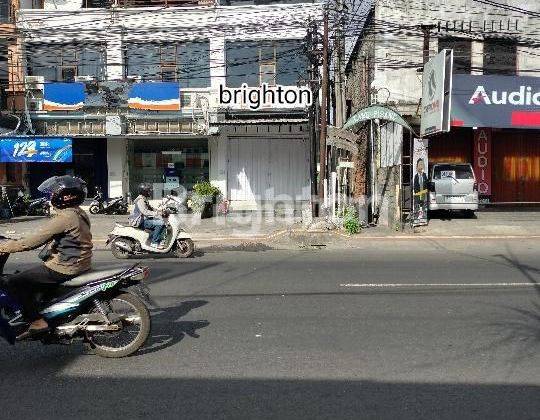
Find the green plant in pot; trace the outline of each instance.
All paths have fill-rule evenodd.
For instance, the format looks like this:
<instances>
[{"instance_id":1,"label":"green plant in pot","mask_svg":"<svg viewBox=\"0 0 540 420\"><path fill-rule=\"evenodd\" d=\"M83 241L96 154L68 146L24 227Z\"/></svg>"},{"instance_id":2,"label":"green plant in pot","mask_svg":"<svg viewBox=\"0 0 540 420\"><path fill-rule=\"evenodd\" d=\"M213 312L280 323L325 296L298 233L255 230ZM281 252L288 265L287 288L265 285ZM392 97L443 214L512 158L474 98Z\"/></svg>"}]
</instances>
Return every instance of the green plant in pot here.
<instances>
[{"instance_id":1,"label":"green plant in pot","mask_svg":"<svg viewBox=\"0 0 540 420\"><path fill-rule=\"evenodd\" d=\"M207 181L203 181L205 182L200 182L194 185L193 189L193 193L191 199L191 208L194 213L199 214L203 217L209 213L213 214L212 208L214 204L215 206L217 196L220 194L220 190Z\"/></svg>"}]
</instances>

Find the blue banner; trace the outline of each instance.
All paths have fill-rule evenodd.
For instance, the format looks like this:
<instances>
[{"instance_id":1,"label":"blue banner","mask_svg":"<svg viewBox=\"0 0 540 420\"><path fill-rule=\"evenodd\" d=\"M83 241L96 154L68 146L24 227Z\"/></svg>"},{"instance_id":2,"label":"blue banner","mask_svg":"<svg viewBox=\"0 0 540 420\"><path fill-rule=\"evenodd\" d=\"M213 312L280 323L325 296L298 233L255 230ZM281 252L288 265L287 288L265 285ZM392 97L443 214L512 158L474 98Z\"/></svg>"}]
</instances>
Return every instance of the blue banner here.
<instances>
[{"instance_id":1,"label":"blue banner","mask_svg":"<svg viewBox=\"0 0 540 420\"><path fill-rule=\"evenodd\" d=\"M16 137L14 138L8 138L0 139L0 162L4 163L11 162L46 162L67 163L72 162L72 138L44 137Z\"/></svg>"}]
</instances>

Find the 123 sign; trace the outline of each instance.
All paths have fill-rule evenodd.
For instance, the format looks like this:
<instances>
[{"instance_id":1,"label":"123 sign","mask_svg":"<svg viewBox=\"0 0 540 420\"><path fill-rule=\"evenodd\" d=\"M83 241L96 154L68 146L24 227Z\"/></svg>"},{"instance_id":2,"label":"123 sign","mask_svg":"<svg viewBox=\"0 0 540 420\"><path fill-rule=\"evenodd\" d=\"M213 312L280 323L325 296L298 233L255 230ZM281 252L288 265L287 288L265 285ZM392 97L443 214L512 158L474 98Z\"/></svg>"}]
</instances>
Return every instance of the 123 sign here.
<instances>
[{"instance_id":1,"label":"123 sign","mask_svg":"<svg viewBox=\"0 0 540 420\"><path fill-rule=\"evenodd\" d=\"M72 162L72 139L68 138L30 137L18 137L13 138L8 138L0 140L0 162L4 163L15 162L44 162L67 163Z\"/></svg>"}]
</instances>

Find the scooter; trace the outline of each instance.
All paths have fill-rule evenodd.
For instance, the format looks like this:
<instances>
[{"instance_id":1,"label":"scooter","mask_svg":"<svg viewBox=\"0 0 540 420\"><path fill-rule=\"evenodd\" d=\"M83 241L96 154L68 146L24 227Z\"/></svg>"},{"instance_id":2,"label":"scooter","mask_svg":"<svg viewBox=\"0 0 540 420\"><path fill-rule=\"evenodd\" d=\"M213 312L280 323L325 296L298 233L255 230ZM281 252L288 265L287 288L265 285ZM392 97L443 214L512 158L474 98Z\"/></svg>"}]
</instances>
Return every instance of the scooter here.
<instances>
[{"instance_id":1,"label":"scooter","mask_svg":"<svg viewBox=\"0 0 540 420\"><path fill-rule=\"evenodd\" d=\"M139 350L148 338L151 326L151 320L145 301L149 300L148 289L141 283L149 274L148 268L137 265L116 269L89 272L61 284L57 288L41 298L39 302L41 314L50 326L50 330L28 338L23 341L40 341L44 344L71 344L75 341L82 341L96 354L103 357L116 358L128 356ZM20 304L2 288L2 280L8 275L0 274L0 336L13 345L16 341L16 337L27 329L29 324L23 318ZM10 254L2 254L0 258L0 271L1 273Z\"/></svg>"},{"instance_id":2,"label":"scooter","mask_svg":"<svg viewBox=\"0 0 540 420\"><path fill-rule=\"evenodd\" d=\"M50 205L47 198L43 197L35 199L30 199L21 191L19 191L16 198L11 206L12 212L14 216L50 216Z\"/></svg>"},{"instance_id":3,"label":"scooter","mask_svg":"<svg viewBox=\"0 0 540 420\"><path fill-rule=\"evenodd\" d=\"M124 215L128 213L128 207L127 202L123 197L119 197L113 198L107 201L104 198L101 190L98 186L96 189L96 195L90 205L89 210L90 214L113 214Z\"/></svg>"},{"instance_id":4,"label":"scooter","mask_svg":"<svg viewBox=\"0 0 540 420\"><path fill-rule=\"evenodd\" d=\"M111 245L112 255L119 259L126 259L137 255L160 254L167 254L172 253L179 258L188 258L194 253L194 244L190 234L184 231L181 226L183 217L177 207L173 205L169 202L170 205L166 205L166 209L161 209L166 221L166 230L165 247L161 249L151 246L150 234L151 230L137 228L127 225L116 223L114 229L109 233L106 245Z\"/></svg>"}]
</instances>

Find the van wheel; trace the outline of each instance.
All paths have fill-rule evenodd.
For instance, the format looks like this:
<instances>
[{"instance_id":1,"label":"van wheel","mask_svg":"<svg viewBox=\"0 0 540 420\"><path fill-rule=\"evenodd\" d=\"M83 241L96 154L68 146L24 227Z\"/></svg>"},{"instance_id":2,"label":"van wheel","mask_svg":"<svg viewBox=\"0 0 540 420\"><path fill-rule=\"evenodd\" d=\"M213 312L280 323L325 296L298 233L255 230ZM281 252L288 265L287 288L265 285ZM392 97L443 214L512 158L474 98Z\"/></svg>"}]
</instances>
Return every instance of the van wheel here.
<instances>
[{"instance_id":1,"label":"van wheel","mask_svg":"<svg viewBox=\"0 0 540 420\"><path fill-rule=\"evenodd\" d=\"M194 244L192 240L190 239L179 239L181 240L177 240L177 242L176 247L174 251L175 255L179 258L186 258L191 257L194 251Z\"/></svg>"},{"instance_id":2,"label":"van wheel","mask_svg":"<svg viewBox=\"0 0 540 420\"><path fill-rule=\"evenodd\" d=\"M473 210L465 210L465 216L466 218L470 218L471 219L475 217L475 211Z\"/></svg>"}]
</instances>

